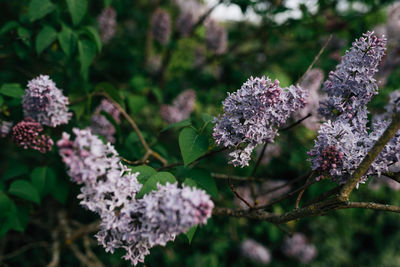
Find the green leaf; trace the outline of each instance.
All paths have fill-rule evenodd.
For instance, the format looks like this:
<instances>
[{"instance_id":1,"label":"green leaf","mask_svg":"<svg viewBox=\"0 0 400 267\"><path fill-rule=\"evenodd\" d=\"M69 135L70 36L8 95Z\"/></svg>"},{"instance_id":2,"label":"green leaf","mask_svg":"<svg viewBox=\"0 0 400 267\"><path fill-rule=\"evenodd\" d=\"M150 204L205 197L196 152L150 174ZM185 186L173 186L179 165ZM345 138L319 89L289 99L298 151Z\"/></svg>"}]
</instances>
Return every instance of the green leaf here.
<instances>
[{"instance_id":1,"label":"green leaf","mask_svg":"<svg viewBox=\"0 0 400 267\"><path fill-rule=\"evenodd\" d=\"M5 235L8 231L12 229L16 231L23 232L25 229L29 221L29 213L27 209L25 207L19 206L17 207L11 200L9 207L9 211L5 214L4 219L0 221L0 238Z\"/></svg>"},{"instance_id":2,"label":"green leaf","mask_svg":"<svg viewBox=\"0 0 400 267\"><path fill-rule=\"evenodd\" d=\"M124 108L125 108L124 100L123 99L119 91L111 84L107 82L102 82L95 85L95 92L103 92L107 93L110 97Z\"/></svg>"},{"instance_id":3,"label":"green leaf","mask_svg":"<svg viewBox=\"0 0 400 267\"><path fill-rule=\"evenodd\" d=\"M1 95L0 98L0 108L4 103L4 99Z\"/></svg>"},{"instance_id":4,"label":"green leaf","mask_svg":"<svg viewBox=\"0 0 400 267\"><path fill-rule=\"evenodd\" d=\"M214 120L214 116L204 113L201 114L202 120L205 122L203 123L207 123L207 124L213 121Z\"/></svg>"},{"instance_id":5,"label":"green leaf","mask_svg":"<svg viewBox=\"0 0 400 267\"><path fill-rule=\"evenodd\" d=\"M0 218L1 218L5 217L7 213L10 209L12 202L6 194L2 192L0 192Z\"/></svg>"},{"instance_id":6,"label":"green leaf","mask_svg":"<svg viewBox=\"0 0 400 267\"><path fill-rule=\"evenodd\" d=\"M3 84L0 89L0 94L14 98L21 99L23 94L24 94L24 90L21 88L20 84L14 83L6 83L8 84Z\"/></svg>"},{"instance_id":7,"label":"green leaf","mask_svg":"<svg viewBox=\"0 0 400 267\"><path fill-rule=\"evenodd\" d=\"M96 45L97 50L100 54L102 47L102 43L98 30L91 26L86 26L84 29L84 33L88 35L94 42Z\"/></svg>"},{"instance_id":8,"label":"green leaf","mask_svg":"<svg viewBox=\"0 0 400 267\"><path fill-rule=\"evenodd\" d=\"M18 27L17 32L20 39L28 46L30 46L30 42L31 32L27 29L23 27Z\"/></svg>"},{"instance_id":9,"label":"green leaf","mask_svg":"<svg viewBox=\"0 0 400 267\"><path fill-rule=\"evenodd\" d=\"M131 114L135 115L147 105L147 98L143 96L131 95L127 96L128 104Z\"/></svg>"},{"instance_id":10,"label":"green leaf","mask_svg":"<svg viewBox=\"0 0 400 267\"><path fill-rule=\"evenodd\" d=\"M45 49L53 43L57 38L57 33L55 29L53 27L49 26L44 26L40 32L38 34L36 38L36 48L37 54L39 54Z\"/></svg>"},{"instance_id":11,"label":"green leaf","mask_svg":"<svg viewBox=\"0 0 400 267\"><path fill-rule=\"evenodd\" d=\"M191 125L191 119L190 118L174 123L168 125L161 130L161 132L163 132L169 129L174 128L179 128L189 126Z\"/></svg>"},{"instance_id":12,"label":"green leaf","mask_svg":"<svg viewBox=\"0 0 400 267\"><path fill-rule=\"evenodd\" d=\"M78 25L84 16L86 12L87 8L87 0L66 0L69 12L71 16L72 21L74 26Z\"/></svg>"},{"instance_id":13,"label":"green leaf","mask_svg":"<svg viewBox=\"0 0 400 267\"><path fill-rule=\"evenodd\" d=\"M69 188L69 183L60 177L57 177L57 178L54 184L51 188L50 192L49 192L52 197L62 204L65 204L68 198Z\"/></svg>"},{"instance_id":14,"label":"green leaf","mask_svg":"<svg viewBox=\"0 0 400 267\"><path fill-rule=\"evenodd\" d=\"M192 241L192 240L197 229L197 225L195 225L186 232L185 235L187 238L190 245Z\"/></svg>"},{"instance_id":15,"label":"green leaf","mask_svg":"<svg viewBox=\"0 0 400 267\"><path fill-rule=\"evenodd\" d=\"M31 21L34 21L38 19L42 18L53 11L55 9L55 5L48 0L31 0L29 4L29 17Z\"/></svg>"},{"instance_id":16,"label":"green leaf","mask_svg":"<svg viewBox=\"0 0 400 267\"><path fill-rule=\"evenodd\" d=\"M4 24L4 25L0 30L0 35L1 35L10 31L15 28L19 26L19 23L15 21L8 21L8 22Z\"/></svg>"},{"instance_id":17,"label":"green leaf","mask_svg":"<svg viewBox=\"0 0 400 267\"><path fill-rule=\"evenodd\" d=\"M143 184L153 175L157 173L158 172L154 169L148 166L144 165L141 166L133 167L131 170L132 173L139 172L137 179L139 182L139 183Z\"/></svg>"},{"instance_id":18,"label":"green leaf","mask_svg":"<svg viewBox=\"0 0 400 267\"><path fill-rule=\"evenodd\" d=\"M96 52L96 48L92 41L91 41L87 39L83 39L78 42L79 57L81 65L81 74L87 81L89 72L89 68L95 56Z\"/></svg>"},{"instance_id":19,"label":"green leaf","mask_svg":"<svg viewBox=\"0 0 400 267\"><path fill-rule=\"evenodd\" d=\"M185 167L186 166L194 161L204 154L208 149L208 145L209 145L207 137L202 135L198 135L194 129L187 127L182 130L179 135L179 144L184 163Z\"/></svg>"},{"instance_id":20,"label":"green leaf","mask_svg":"<svg viewBox=\"0 0 400 267\"><path fill-rule=\"evenodd\" d=\"M56 182L56 175L53 169L45 166L46 167L38 167L34 169L31 173L30 178L32 183L42 197L49 193L53 189Z\"/></svg>"},{"instance_id":21,"label":"green leaf","mask_svg":"<svg viewBox=\"0 0 400 267\"><path fill-rule=\"evenodd\" d=\"M183 183L185 186L188 186L192 188L197 186L197 184L194 180L190 178L186 178Z\"/></svg>"},{"instance_id":22,"label":"green leaf","mask_svg":"<svg viewBox=\"0 0 400 267\"><path fill-rule=\"evenodd\" d=\"M193 169L188 173L188 177L192 179L196 182L198 187L203 189L209 194L213 197L218 199L219 198L218 191L215 181L211 175L210 172L204 169Z\"/></svg>"},{"instance_id":23,"label":"green leaf","mask_svg":"<svg viewBox=\"0 0 400 267\"><path fill-rule=\"evenodd\" d=\"M30 172L29 171L28 167L24 164L20 162L16 161L11 161L10 165L6 172L3 174L2 179L3 180L5 181L10 179L24 175L26 175Z\"/></svg>"},{"instance_id":24,"label":"green leaf","mask_svg":"<svg viewBox=\"0 0 400 267\"><path fill-rule=\"evenodd\" d=\"M61 32L58 35L58 40L63 51L67 56L71 56L75 50L77 43L77 38L75 34L71 29L64 25L63 24Z\"/></svg>"},{"instance_id":25,"label":"green leaf","mask_svg":"<svg viewBox=\"0 0 400 267\"><path fill-rule=\"evenodd\" d=\"M8 189L9 194L11 194L22 198L33 202L39 204L40 202L40 197L39 193L35 187L29 182L25 180L18 180L13 182L10 186L9 191Z\"/></svg>"},{"instance_id":26,"label":"green leaf","mask_svg":"<svg viewBox=\"0 0 400 267\"><path fill-rule=\"evenodd\" d=\"M165 185L167 182L171 183L175 183L176 179L171 173L167 172L158 172L150 177L144 184L142 188L138 194L136 195L136 199L140 198L154 190L157 190L157 184Z\"/></svg>"}]
</instances>

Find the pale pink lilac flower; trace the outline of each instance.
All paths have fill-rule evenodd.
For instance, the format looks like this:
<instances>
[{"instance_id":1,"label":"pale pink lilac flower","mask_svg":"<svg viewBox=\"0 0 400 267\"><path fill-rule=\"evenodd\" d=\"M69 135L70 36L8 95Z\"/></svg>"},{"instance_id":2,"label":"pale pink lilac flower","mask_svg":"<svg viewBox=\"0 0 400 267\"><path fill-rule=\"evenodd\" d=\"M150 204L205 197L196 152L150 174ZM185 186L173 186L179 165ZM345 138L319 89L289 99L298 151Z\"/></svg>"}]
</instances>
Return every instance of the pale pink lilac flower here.
<instances>
[{"instance_id":1,"label":"pale pink lilac flower","mask_svg":"<svg viewBox=\"0 0 400 267\"><path fill-rule=\"evenodd\" d=\"M226 53L228 40L227 39L227 32L225 28L220 25L214 20L209 20L206 24L206 41L207 49L214 53L214 54L219 55Z\"/></svg>"},{"instance_id":2,"label":"pale pink lilac flower","mask_svg":"<svg viewBox=\"0 0 400 267\"><path fill-rule=\"evenodd\" d=\"M57 88L54 82L46 75L40 75L40 76L28 82L28 87L25 91L25 94L22 99L22 104L25 117L30 117L42 125L46 125L51 127L55 127L62 124L67 124L72 115L68 110L67 106L69 103L68 98L63 95L61 90Z\"/></svg>"},{"instance_id":3,"label":"pale pink lilac flower","mask_svg":"<svg viewBox=\"0 0 400 267\"><path fill-rule=\"evenodd\" d=\"M14 142L18 145L23 147L24 149L28 149L28 148L36 150L42 153L46 153L46 152L50 151L53 145L53 140L49 136L42 134L43 128L41 124L28 117L14 126L12 129L12 134Z\"/></svg>"},{"instance_id":4,"label":"pale pink lilac flower","mask_svg":"<svg viewBox=\"0 0 400 267\"><path fill-rule=\"evenodd\" d=\"M8 135L11 130L12 126L13 123L8 121L0 121L0 137L4 138L5 137Z\"/></svg>"},{"instance_id":5,"label":"pale pink lilac flower","mask_svg":"<svg viewBox=\"0 0 400 267\"><path fill-rule=\"evenodd\" d=\"M165 104L161 106L160 113L163 120L170 124L178 122L188 118L192 112L194 108L196 98L196 94L194 90L189 89L184 91L176 97L171 105L167 105Z\"/></svg>"},{"instance_id":6,"label":"pale pink lilac flower","mask_svg":"<svg viewBox=\"0 0 400 267\"><path fill-rule=\"evenodd\" d=\"M247 258L256 263L264 265L269 264L271 261L271 254L269 250L261 244L251 239L246 239L240 244L241 253L243 257Z\"/></svg>"},{"instance_id":7,"label":"pale pink lilac flower","mask_svg":"<svg viewBox=\"0 0 400 267\"><path fill-rule=\"evenodd\" d=\"M186 13L181 13L181 14L178 18L175 25L176 29L181 35L185 37L189 36L193 28L194 24L194 15L190 12L184 12Z\"/></svg>"},{"instance_id":8,"label":"pale pink lilac flower","mask_svg":"<svg viewBox=\"0 0 400 267\"><path fill-rule=\"evenodd\" d=\"M286 237L284 240L282 248L282 252L287 256L296 259L302 263L305 264L309 264L317 255L317 250L315 246L309 242L304 234L300 233L296 233L291 237Z\"/></svg>"},{"instance_id":9,"label":"pale pink lilac flower","mask_svg":"<svg viewBox=\"0 0 400 267\"><path fill-rule=\"evenodd\" d=\"M251 158L251 153L256 146L266 142L273 143L274 139L278 134L278 127L284 125L287 119L296 111L305 106L307 94L305 90L298 86L291 86L283 89L279 87L279 80L273 82L268 78L264 77L258 78L251 77L239 90L233 93L228 93L227 97L223 102L224 113L215 119L215 125L213 135L217 145L236 149L229 154L231 158L230 163L236 166L247 166Z\"/></svg>"},{"instance_id":10,"label":"pale pink lilac flower","mask_svg":"<svg viewBox=\"0 0 400 267\"><path fill-rule=\"evenodd\" d=\"M97 20L99 27L100 36L103 43L107 43L114 37L116 30L117 23L116 19L116 15L117 15L115 10L113 7L109 6L109 7L104 8L100 14L97 18Z\"/></svg>"},{"instance_id":11,"label":"pale pink lilac flower","mask_svg":"<svg viewBox=\"0 0 400 267\"><path fill-rule=\"evenodd\" d=\"M159 42L164 45L168 43L171 32L171 20L170 16L168 12L162 9L158 8L153 14L151 20L151 29L153 38L157 40Z\"/></svg>"},{"instance_id":12,"label":"pale pink lilac flower","mask_svg":"<svg viewBox=\"0 0 400 267\"><path fill-rule=\"evenodd\" d=\"M301 119L305 117L311 112L312 116L302 121L302 124L306 127L311 130L317 131L321 124L322 117L318 113L319 103L325 96L320 89L323 81L324 75L323 71L317 68L313 69L306 73L300 84L301 87L308 92L307 103L305 107L295 114L294 118L297 120Z\"/></svg>"},{"instance_id":13,"label":"pale pink lilac flower","mask_svg":"<svg viewBox=\"0 0 400 267\"><path fill-rule=\"evenodd\" d=\"M91 118L91 124L90 128L93 134L99 135L104 137L108 142L114 143L115 139L114 135L116 130L113 124L101 113L102 111L108 113L115 121L118 125L120 122L120 112L109 100L103 99L100 105L96 109L94 113Z\"/></svg>"},{"instance_id":14,"label":"pale pink lilac flower","mask_svg":"<svg viewBox=\"0 0 400 267\"><path fill-rule=\"evenodd\" d=\"M140 199L134 199L142 186L137 179L138 173L132 173L130 169L120 163L118 154L110 143L105 144L88 130L73 129L76 139L71 141L69 134L63 133L62 139L57 142L64 162L68 167L68 172L74 182L82 185L81 193L78 197L84 207L99 214L101 218L101 228L97 235L98 242L104 246L107 252L113 253L115 249L122 248L126 251L125 258L135 265L139 262L144 262L145 255L150 254L149 249L157 245L165 246L168 241L174 240L175 236L188 230L195 225L205 224L211 215L214 204L204 190L194 189L188 187L178 188L176 184L157 185L157 190L149 193Z\"/></svg>"}]
</instances>

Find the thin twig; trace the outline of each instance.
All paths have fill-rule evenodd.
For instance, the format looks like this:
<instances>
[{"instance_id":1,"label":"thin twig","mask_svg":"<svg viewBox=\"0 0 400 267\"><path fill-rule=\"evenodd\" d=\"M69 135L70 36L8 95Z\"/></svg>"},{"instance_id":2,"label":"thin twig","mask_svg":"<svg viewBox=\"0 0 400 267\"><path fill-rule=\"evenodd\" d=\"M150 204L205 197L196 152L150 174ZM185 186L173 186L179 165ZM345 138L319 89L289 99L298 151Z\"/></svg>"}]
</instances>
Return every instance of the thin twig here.
<instances>
[{"instance_id":1,"label":"thin twig","mask_svg":"<svg viewBox=\"0 0 400 267\"><path fill-rule=\"evenodd\" d=\"M243 202L250 208L252 208L252 205L251 205L242 197L240 195L235 189L231 182L231 181L228 177L228 182L231 190L236 196L238 198Z\"/></svg>"},{"instance_id":2,"label":"thin twig","mask_svg":"<svg viewBox=\"0 0 400 267\"><path fill-rule=\"evenodd\" d=\"M14 251L4 255L0 257L0 262L1 262L8 259L13 258L33 248L40 247L48 248L49 246L48 242L44 241L38 241L40 242L35 242L25 245Z\"/></svg>"},{"instance_id":3,"label":"thin twig","mask_svg":"<svg viewBox=\"0 0 400 267\"><path fill-rule=\"evenodd\" d=\"M312 114L310 113L308 114L304 117L300 119L294 123L284 128L280 129L280 131L286 131L296 126L308 118L312 116Z\"/></svg>"},{"instance_id":4,"label":"thin twig","mask_svg":"<svg viewBox=\"0 0 400 267\"><path fill-rule=\"evenodd\" d=\"M296 200L295 206L296 210L299 206L300 201L302 196L307 188L308 187L304 187L300 192ZM312 179L313 175L313 172L311 172L311 173L307 179L306 182L306 184L309 184L311 179Z\"/></svg>"},{"instance_id":5,"label":"thin twig","mask_svg":"<svg viewBox=\"0 0 400 267\"><path fill-rule=\"evenodd\" d=\"M202 156L200 157L196 160L189 164L191 164L192 165L197 163L201 160L205 158L209 157L220 152L222 152L228 149L226 146L225 148L221 148L216 150L210 151L206 153ZM184 162L182 161L180 162L174 163L164 166L161 167L156 170L159 171L169 169L180 166L184 165Z\"/></svg>"},{"instance_id":6,"label":"thin twig","mask_svg":"<svg viewBox=\"0 0 400 267\"><path fill-rule=\"evenodd\" d=\"M328 39L318 53L312 62L308 67L306 71L298 80L297 83L301 83L306 74L307 74L318 60L324 51L331 40L333 36L332 34L331 34Z\"/></svg>"},{"instance_id":7,"label":"thin twig","mask_svg":"<svg viewBox=\"0 0 400 267\"><path fill-rule=\"evenodd\" d=\"M145 140L139 128L135 122L127 113L121 106L119 103L118 103L111 97L105 92L101 92L101 94L109 100L121 113L129 123L134 130L138 136L139 140L146 151L145 155L143 156L142 161L144 162L148 159L150 155L157 159L158 160L165 166L167 165L167 161L160 155L156 152L153 151L149 146Z\"/></svg>"}]
</instances>

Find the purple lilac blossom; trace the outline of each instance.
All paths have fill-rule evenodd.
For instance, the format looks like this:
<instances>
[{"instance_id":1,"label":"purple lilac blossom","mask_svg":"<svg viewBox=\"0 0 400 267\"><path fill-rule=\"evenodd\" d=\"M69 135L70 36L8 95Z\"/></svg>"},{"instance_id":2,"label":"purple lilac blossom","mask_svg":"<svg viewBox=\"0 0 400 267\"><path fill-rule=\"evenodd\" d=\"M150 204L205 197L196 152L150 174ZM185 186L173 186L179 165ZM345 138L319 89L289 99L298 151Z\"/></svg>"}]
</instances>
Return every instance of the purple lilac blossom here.
<instances>
[{"instance_id":1,"label":"purple lilac blossom","mask_svg":"<svg viewBox=\"0 0 400 267\"><path fill-rule=\"evenodd\" d=\"M82 185L81 193L78 197L84 207L99 214L101 218L101 228L97 235L98 242L104 246L107 252L113 253L116 248L123 248L126 252L124 258L131 261L135 265L139 262L143 262L151 247L158 245L164 246L168 241L174 240L175 236L188 230L195 225L205 224L210 216L214 205L205 191L188 187L178 188L176 184L157 185L158 189L147 194L141 199L134 199L142 186L137 179L138 173L134 173L120 162L118 154L110 143L105 144L88 130L73 129L76 136L75 140L70 140L70 135L63 133L62 139L57 142L64 162L68 167L68 172L74 182Z\"/></svg>"},{"instance_id":2,"label":"purple lilac blossom","mask_svg":"<svg viewBox=\"0 0 400 267\"><path fill-rule=\"evenodd\" d=\"M323 71L317 68L316 69L312 69L306 73L304 77L300 83L300 87L301 87L308 92L307 103L305 107L299 110L293 117L297 120L301 119L305 117L311 112L312 116L303 121L302 124L309 129L314 131L318 130L321 124L320 122L322 119L318 113L319 103L325 96L320 90L323 81L324 75Z\"/></svg>"},{"instance_id":3,"label":"purple lilac blossom","mask_svg":"<svg viewBox=\"0 0 400 267\"><path fill-rule=\"evenodd\" d=\"M229 154L231 158L230 163L236 166L248 166L251 154L254 148L258 145L267 142L272 143L277 134L277 127L282 126L292 113L305 106L306 91L298 86L291 86L283 89L279 87L279 81L272 81L264 76L260 78L255 78L251 77L237 92L229 93L227 97L223 102L224 114L216 118L213 136L217 144L225 147L234 148L235 150Z\"/></svg>"},{"instance_id":4,"label":"purple lilac blossom","mask_svg":"<svg viewBox=\"0 0 400 267\"><path fill-rule=\"evenodd\" d=\"M312 150L308 152L313 170L319 171L320 175L317 179L329 177L340 184L345 183L361 162L390 123L392 114L399 111L398 106L399 93L392 93L390 102L386 108L387 112L373 117L372 126L367 128L368 121L366 105L377 92L378 88L372 75L377 71L377 66L385 51L385 39L375 37L370 32L358 41L354 42L351 50L347 52L342 62L324 85L330 99L323 103L323 113L332 119L322 125L319 131L319 135ZM400 132L394 137L384 148L359 182L364 183L370 175L380 175L388 170L390 165L400 160Z\"/></svg>"},{"instance_id":5,"label":"purple lilac blossom","mask_svg":"<svg viewBox=\"0 0 400 267\"><path fill-rule=\"evenodd\" d=\"M395 44L397 47L400 40L400 6L399 2L394 4L390 5L387 10L387 19L386 26L388 38L389 42Z\"/></svg>"},{"instance_id":6,"label":"purple lilac blossom","mask_svg":"<svg viewBox=\"0 0 400 267\"><path fill-rule=\"evenodd\" d=\"M68 123L69 119L71 118L72 114L68 112L68 108L67 106L69 103L68 98L63 95L61 90L57 88L54 82L46 75L40 75L40 76L28 82L28 87L25 91L25 94L22 99L22 104L25 117L31 117L40 124L55 127L58 125Z\"/></svg>"},{"instance_id":7,"label":"purple lilac blossom","mask_svg":"<svg viewBox=\"0 0 400 267\"><path fill-rule=\"evenodd\" d=\"M358 108L364 106L370 101L372 97L378 93L378 88L376 81L373 77L378 70L378 66L385 53L386 37L378 38L371 32L366 32L360 39L353 42L351 49L347 51L341 62L336 68L336 70L329 73L329 77L323 86L323 91L327 92L328 98L320 103L321 105L319 110L320 114L326 118L332 120L339 116L343 116L349 119L356 115Z\"/></svg>"},{"instance_id":8,"label":"purple lilac blossom","mask_svg":"<svg viewBox=\"0 0 400 267\"><path fill-rule=\"evenodd\" d=\"M114 37L116 30L117 23L116 18L116 12L114 8L112 7L107 7L102 10L102 11L98 17L97 16L97 20L99 27L100 37L103 43L107 43Z\"/></svg>"},{"instance_id":9,"label":"purple lilac blossom","mask_svg":"<svg viewBox=\"0 0 400 267\"><path fill-rule=\"evenodd\" d=\"M113 143L115 142L114 134L117 132L113 124L101 113L102 111L108 113L115 121L118 125L120 122L120 112L109 100L103 99L100 105L96 109L94 113L91 118L91 124L90 128L93 134L103 136L108 142Z\"/></svg>"},{"instance_id":10,"label":"purple lilac blossom","mask_svg":"<svg viewBox=\"0 0 400 267\"><path fill-rule=\"evenodd\" d=\"M151 27L153 38L155 39L162 44L167 44L171 33L171 20L170 16L168 12L160 8L156 10L152 16L151 21Z\"/></svg>"},{"instance_id":11,"label":"purple lilac blossom","mask_svg":"<svg viewBox=\"0 0 400 267\"><path fill-rule=\"evenodd\" d=\"M286 256L297 259L299 261L304 264L309 264L317 255L317 250L315 246L315 245L309 243L307 239L304 234L300 233L296 233L291 237L286 237L283 242L282 251Z\"/></svg>"},{"instance_id":12,"label":"purple lilac blossom","mask_svg":"<svg viewBox=\"0 0 400 267\"><path fill-rule=\"evenodd\" d=\"M12 129L12 133L14 142L25 149L29 149L28 148L36 150L42 153L47 153L45 152L50 151L53 145L53 140L48 136L43 134L39 134L44 130L41 124L28 117L14 126Z\"/></svg>"},{"instance_id":13,"label":"purple lilac blossom","mask_svg":"<svg viewBox=\"0 0 400 267\"><path fill-rule=\"evenodd\" d=\"M190 12L184 12L186 13L182 13L178 18L175 25L176 29L181 35L185 37L189 36L193 28L194 24L194 17L192 13Z\"/></svg>"},{"instance_id":14,"label":"purple lilac blossom","mask_svg":"<svg viewBox=\"0 0 400 267\"><path fill-rule=\"evenodd\" d=\"M4 121L0 121L0 137L4 138L5 137L8 135L11 130L13 122L12 124L12 122Z\"/></svg>"},{"instance_id":15,"label":"purple lilac blossom","mask_svg":"<svg viewBox=\"0 0 400 267\"><path fill-rule=\"evenodd\" d=\"M208 49L214 53L214 54L219 55L226 53L227 49L227 32L225 28L221 26L214 20L211 20L206 23L206 41L207 49Z\"/></svg>"},{"instance_id":16,"label":"purple lilac blossom","mask_svg":"<svg viewBox=\"0 0 400 267\"><path fill-rule=\"evenodd\" d=\"M176 97L171 105L162 105L160 111L161 116L163 120L170 124L171 123L175 123L183 120L188 118L192 112L194 108L196 98L196 94L194 90L189 89L184 91Z\"/></svg>"},{"instance_id":17,"label":"purple lilac blossom","mask_svg":"<svg viewBox=\"0 0 400 267\"><path fill-rule=\"evenodd\" d=\"M251 239L246 239L240 244L241 253L243 257L247 258L256 263L265 265L271 262L271 254L269 250L261 244Z\"/></svg>"}]
</instances>

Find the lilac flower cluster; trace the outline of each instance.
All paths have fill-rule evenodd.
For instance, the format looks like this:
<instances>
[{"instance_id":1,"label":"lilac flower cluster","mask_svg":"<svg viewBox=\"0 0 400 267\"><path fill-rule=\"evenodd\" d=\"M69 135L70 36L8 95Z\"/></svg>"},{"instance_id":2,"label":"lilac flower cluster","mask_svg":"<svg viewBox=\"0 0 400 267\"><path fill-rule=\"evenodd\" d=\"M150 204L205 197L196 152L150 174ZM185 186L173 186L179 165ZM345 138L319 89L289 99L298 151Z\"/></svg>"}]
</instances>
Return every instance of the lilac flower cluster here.
<instances>
[{"instance_id":1,"label":"lilac flower cluster","mask_svg":"<svg viewBox=\"0 0 400 267\"><path fill-rule=\"evenodd\" d=\"M25 94L22 99L22 104L25 117L30 117L40 124L55 127L58 125L68 123L69 119L71 118L72 114L68 112L68 108L67 106L69 103L68 98L63 95L61 90L57 88L54 82L46 75L40 75L40 76L28 82L28 87L25 91Z\"/></svg>"},{"instance_id":2,"label":"lilac flower cluster","mask_svg":"<svg viewBox=\"0 0 400 267\"><path fill-rule=\"evenodd\" d=\"M247 258L256 263L265 265L270 263L271 261L271 255L269 250L261 244L251 239L247 239L242 242L240 247L242 256L246 258Z\"/></svg>"},{"instance_id":3,"label":"lilac flower cluster","mask_svg":"<svg viewBox=\"0 0 400 267\"><path fill-rule=\"evenodd\" d=\"M44 130L41 124L28 117L14 126L12 130L13 139L16 144L26 149L30 148L38 151L42 153L47 153L45 152L50 151L53 145L53 140L48 136L43 134L39 134Z\"/></svg>"},{"instance_id":4,"label":"lilac flower cluster","mask_svg":"<svg viewBox=\"0 0 400 267\"><path fill-rule=\"evenodd\" d=\"M151 247L158 245L164 246L168 241L174 240L175 236L188 230L196 224L205 224L210 216L214 205L205 191L188 187L178 188L176 184L158 185L158 190L148 193L141 199L134 199L142 186L137 179L138 173L134 173L120 162L118 154L110 143L103 144L99 138L91 134L90 130L84 130L74 129L73 131L76 136L75 140L70 140L70 135L63 133L63 138L57 142L64 162L69 168L68 172L74 182L82 184L81 193L78 197L84 207L99 214L101 218L101 228L97 235L98 242L104 246L107 252L113 252L117 248L123 248L126 252L124 258L131 261L135 265L139 262L143 262Z\"/></svg>"},{"instance_id":5,"label":"lilac flower cluster","mask_svg":"<svg viewBox=\"0 0 400 267\"><path fill-rule=\"evenodd\" d=\"M294 115L295 120L299 120L305 117L311 112L312 116L302 121L302 124L309 129L316 131L318 130L321 124L320 122L322 118L318 113L319 102L325 97L320 90L324 78L324 74L321 69L315 68L317 69L312 69L306 73L304 77L300 83L300 87L301 87L308 92L308 96L306 100L307 102L306 106Z\"/></svg>"},{"instance_id":6,"label":"lilac flower cluster","mask_svg":"<svg viewBox=\"0 0 400 267\"><path fill-rule=\"evenodd\" d=\"M99 135L104 137L108 142L113 143L115 142L114 133L115 135L116 130L114 126L105 116L101 114L102 111L108 113L114 119L116 123L120 124L120 111L108 100L104 99L101 103L96 109L94 113L91 118L91 124L90 128L93 134Z\"/></svg>"},{"instance_id":7,"label":"lilac flower cluster","mask_svg":"<svg viewBox=\"0 0 400 267\"><path fill-rule=\"evenodd\" d=\"M220 26L216 21L212 20L211 20L206 23L206 41L207 49L208 49L214 53L214 54L219 55L226 53L227 49L227 33L224 27Z\"/></svg>"},{"instance_id":8,"label":"lilac flower cluster","mask_svg":"<svg viewBox=\"0 0 400 267\"><path fill-rule=\"evenodd\" d=\"M329 177L340 184L345 183L367 154L374 144L380 137L389 124L392 112L398 112L398 93L393 93L389 104L386 108L387 114L376 117L373 121L371 128L367 127L368 121L366 105L377 92L377 86L373 76L377 70L377 66L384 53L386 39L374 37L370 32L358 41L354 42L352 47L336 70L325 83L324 87L330 98L323 103L322 113L333 120L325 123L321 126L314 148L309 152L312 169L317 171L321 174L317 179ZM390 165L400 160L400 134L398 133L386 146L358 183L364 183L370 175L380 175L387 170Z\"/></svg>"},{"instance_id":9,"label":"lilac flower cluster","mask_svg":"<svg viewBox=\"0 0 400 267\"><path fill-rule=\"evenodd\" d=\"M151 21L151 28L152 34L155 39L162 44L166 45L168 41L171 33L171 20L170 16L168 12L160 8L156 10L152 16Z\"/></svg>"},{"instance_id":10,"label":"lilac flower cluster","mask_svg":"<svg viewBox=\"0 0 400 267\"><path fill-rule=\"evenodd\" d=\"M264 77L258 78L251 77L237 92L232 93L228 93L228 97L223 101L224 114L215 119L216 124L214 128L213 136L217 144L236 149L229 154L231 158L230 162L235 166L248 166L251 153L257 145L267 142L272 143L277 133L277 127L282 126L290 116L299 109L305 106L307 94L305 90L298 86L291 86L283 89L279 87L279 81L272 82L269 78Z\"/></svg>"},{"instance_id":11,"label":"lilac flower cluster","mask_svg":"<svg viewBox=\"0 0 400 267\"><path fill-rule=\"evenodd\" d=\"M286 256L297 259L299 261L304 264L309 264L317 255L317 250L315 246L315 245L309 243L307 239L304 234L300 233L296 233L291 237L286 237L284 240L283 246L282 247L282 251Z\"/></svg>"},{"instance_id":12,"label":"lilac flower cluster","mask_svg":"<svg viewBox=\"0 0 400 267\"><path fill-rule=\"evenodd\" d=\"M0 137L4 138L5 137L6 137L11 130L12 124L13 124L12 122L4 121L0 121Z\"/></svg>"},{"instance_id":13,"label":"lilac flower cluster","mask_svg":"<svg viewBox=\"0 0 400 267\"><path fill-rule=\"evenodd\" d=\"M184 12L186 13L182 13L178 18L175 25L176 29L182 36L187 37L191 32L193 28L194 24L194 15L190 12Z\"/></svg>"},{"instance_id":14,"label":"lilac flower cluster","mask_svg":"<svg viewBox=\"0 0 400 267\"><path fill-rule=\"evenodd\" d=\"M162 105L160 111L161 116L163 120L170 124L171 123L175 123L187 119L190 115L194 108L196 98L196 94L194 90L189 89L184 91L175 98L172 105Z\"/></svg>"},{"instance_id":15,"label":"lilac flower cluster","mask_svg":"<svg viewBox=\"0 0 400 267\"><path fill-rule=\"evenodd\" d=\"M322 101L319 111L321 115L328 119L335 119L339 116L344 116L344 119L350 119L355 116L359 107L363 107L370 101L372 97L378 93L378 87L373 76L378 70L378 66L385 52L386 39L377 37L371 32L367 32L358 40L353 43L351 49L347 51L340 64L337 66L335 72L331 71L328 79L323 86L323 90L327 93L328 97L325 101Z\"/></svg>"},{"instance_id":16,"label":"lilac flower cluster","mask_svg":"<svg viewBox=\"0 0 400 267\"><path fill-rule=\"evenodd\" d=\"M386 27L388 38L391 43L397 43L396 46L399 47L398 43L400 40L400 5L399 3L395 3L388 7Z\"/></svg>"},{"instance_id":17,"label":"lilac flower cluster","mask_svg":"<svg viewBox=\"0 0 400 267\"><path fill-rule=\"evenodd\" d=\"M101 39L104 43L108 43L114 36L116 31L117 22L116 21L116 12L114 8L112 7L108 7L104 9L103 9L99 16L97 17L97 21L99 26L99 30Z\"/></svg>"}]
</instances>

